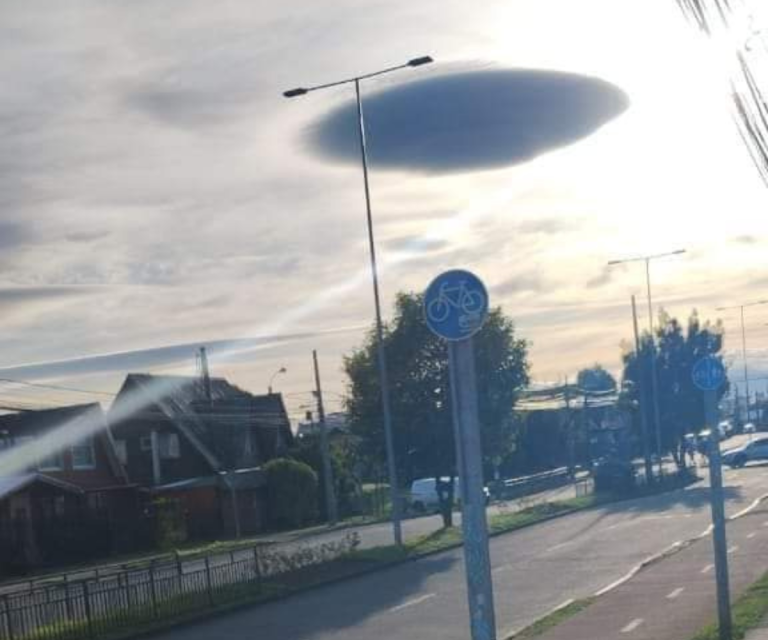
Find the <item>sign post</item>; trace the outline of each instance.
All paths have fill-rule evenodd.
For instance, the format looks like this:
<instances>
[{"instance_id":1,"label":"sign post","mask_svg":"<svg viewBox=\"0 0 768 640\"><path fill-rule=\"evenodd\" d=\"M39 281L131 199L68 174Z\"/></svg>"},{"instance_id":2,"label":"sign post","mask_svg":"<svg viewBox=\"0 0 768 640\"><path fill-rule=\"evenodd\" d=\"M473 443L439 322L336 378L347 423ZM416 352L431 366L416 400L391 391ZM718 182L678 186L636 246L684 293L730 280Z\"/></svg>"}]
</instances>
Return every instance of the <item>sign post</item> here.
<instances>
[{"instance_id":1,"label":"sign post","mask_svg":"<svg viewBox=\"0 0 768 640\"><path fill-rule=\"evenodd\" d=\"M732 640L732 627L729 588L729 578L721 463L717 390L724 384L726 376L724 367L718 358L708 356L696 361L692 374L694 384L704 392L705 414L705 421L710 430L709 457L709 466L711 493L711 506L713 526L713 541L717 590L718 619L720 640Z\"/></svg>"},{"instance_id":2,"label":"sign post","mask_svg":"<svg viewBox=\"0 0 768 640\"><path fill-rule=\"evenodd\" d=\"M434 333L448 342L449 367L456 447L456 455L462 505L462 523L464 543L465 568L472 640L496 640L494 603L487 530L481 444L478 411L474 351L472 337L482 326L488 311L488 296L483 283L470 272L454 269L438 276L429 286L424 297L424 311L427 324Z\"/></svg>"}]
</instances>

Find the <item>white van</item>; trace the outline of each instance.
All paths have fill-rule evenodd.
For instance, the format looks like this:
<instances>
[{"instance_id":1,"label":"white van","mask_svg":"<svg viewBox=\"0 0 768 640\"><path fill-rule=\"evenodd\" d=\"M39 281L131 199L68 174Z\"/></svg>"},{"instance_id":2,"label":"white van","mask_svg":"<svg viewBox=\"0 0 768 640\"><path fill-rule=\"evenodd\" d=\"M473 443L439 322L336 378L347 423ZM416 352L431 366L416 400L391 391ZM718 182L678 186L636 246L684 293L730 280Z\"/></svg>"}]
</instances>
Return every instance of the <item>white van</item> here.
<instances>
[{"instance_id":1,"label":"white van","mask_svg":"<svg viewBox=\"0 0 768 640\"><path fill-rule=\"evenodd\" d=\"M436 486L436 479L433 477L417 479L412 482L408 499L408 506L413 510L419 512L433 511L439 509L439 499ZM455 503L460 503L460 481L457 476L454 480L454 499ZM484 486L484 490L486 505L490 500L490 494L488 488ZM450 481L450 477L441 477L440 481L446 484Z\"/></svg>"}]
</instances>

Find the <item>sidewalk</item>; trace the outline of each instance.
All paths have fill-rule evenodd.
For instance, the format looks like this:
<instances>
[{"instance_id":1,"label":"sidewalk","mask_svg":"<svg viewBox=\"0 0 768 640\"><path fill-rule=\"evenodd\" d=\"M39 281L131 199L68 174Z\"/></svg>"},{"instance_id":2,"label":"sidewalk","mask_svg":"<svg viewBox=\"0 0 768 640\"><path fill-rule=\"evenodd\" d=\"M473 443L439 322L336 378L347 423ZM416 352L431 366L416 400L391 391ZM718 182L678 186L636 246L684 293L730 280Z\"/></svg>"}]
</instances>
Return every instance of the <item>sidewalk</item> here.
<instances>
[{"instance_id":1,"label":"sidewalk","mask_svg":"<svg viewBox=\"0 0 768 640\"><path fill-rule=\"evenodd\" d=\"M687 640L703 627L716 619L716 599L711 536L707 536L665 558L653 563L619 586L598 598L594 604L541 635L538 640L675 640ZM745 516L729 522L727 528L731 595L732 601L768 570L768 507L762 506ZM748 636L750 640L768 640L768 625Z\"/></svg>"},{"instance_id":2,"label":"sidewalk","mask_svg":"<svg viewBox=\"0 0 768 640\"><path fill-rule=\"evenodd\" d=\"M768 618L764 618L761 622L759 626L749 631L745 637L745 640L768 640Z\"/></svg>"}]
</instances>

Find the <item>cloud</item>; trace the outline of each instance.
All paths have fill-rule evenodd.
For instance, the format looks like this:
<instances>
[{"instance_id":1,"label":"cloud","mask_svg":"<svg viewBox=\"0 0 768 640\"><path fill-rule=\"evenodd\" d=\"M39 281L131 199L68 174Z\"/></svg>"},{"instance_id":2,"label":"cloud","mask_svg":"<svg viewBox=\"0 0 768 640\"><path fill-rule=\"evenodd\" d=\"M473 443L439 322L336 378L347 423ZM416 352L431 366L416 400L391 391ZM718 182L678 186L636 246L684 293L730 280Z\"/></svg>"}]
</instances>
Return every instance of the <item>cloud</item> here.
<instances>
[{"instance_id":1,"label":"cloud","mask_svg":"<svg viewBox=\"0 0 768 640\"><path fill-rule=\"evenodd\" d=\"M0 368L0 377L29 380L41 380L62 378L109 372L145 371L169 366L178 363L191 361L201 346L205 346L211 361L237 361L243 358L252 359L252 351L290 342L310 339L334 333L358 332L361 327L355 326L332 330L296 333L248 338L204 341L169 345L131 351L103 354L46 362L23 364Z\"/></svg>"},{"instance_id":2,"label":"cloud","mask_svg":"<svg viewBox=\"0 0 768 640\"><path fill-rule=\"evenodd\" d=\"M594 289L602 287L610 283L613 279L615 273L616 267L611 267L605 264L602 268L599 274L591 278L587 281L586 286L589 289Z\"/></svg>"},{"instance_id":3,"label":"cloud","mask_svg":"<svg viewBox=\"0 0 768 640\"><path fill-rule=\"evenodd\" d=\"M110 236L111 232L107 230L94 230L90 231L71 232L65 235L65 239L70 242L77 243L90 243Z\"/></svg>"},{"instance_id":4,"label":"cloud","mask_svg":"<svg viewBox=\"0 0 768 640\"><path fill-rule=\"evenodd\" d=\"M732 242L737 244L752 245L756 244L760 241L756 236L752 235L742 235L736 237L732 239Z\"/></svg>"},{"instance_id":5,"label":"cloud","mask_svg":"<svg viewBox=\"0 0 768 640\"><path fill-rule=\"evenodd\" d=\"M496 285L492 286L492 291L494 295L503 297L517 295L523 293L539 293L552 291L555 285L552 281L545 279L538 271L529 271L514 276Z\"/></svg>"},{"instance_id":6,"label":"cloud","mask_svg":"<svg viewBox=\"0 0 768 640\"><path fill-rule=\"evenodd\" d=\"M18 286L16 287L0 287L0 304L20 304L87 295L93 294L97 288L91 288L72 286Z\"/></svg>"},{"instance_id":7,"label":"cloud","mask_svg":"<svg viewBox=\"0 0 768 640\"><path fill-rule=\"evenodd\" d=\"M417 236L406 236L387 240L384 244L386 249L393 252L413 253L424 254L439 251L449 246L449 241L442 239Z\"/></svg>"},{"instance_id":8,"label":"cloud","mask_svg":"<svg viewBox=\"0 0 768 640\"><path fill-rule=\"evenodd\" d=\"M627 96L617 87L601 79L555 71L517 70L482 70L449 74L412 82L379 92L365 99L366 124L371 162L374 167L419 170L435 173L462 172L511 166L528 161L546 152L572 143L589 135L626 110L629 103ZM323 118L309 134L309 146L323 156L342 162L360 161L355 122L356 112L353 105L338 108Z\"/></svg>"},{"instance_id":9,"label":"cloud","mask_svg":"<svg viewBox=\"0 0 768 640\"><path fill-rule=\"evenodd\" d=\"M568 220L561 218L544 218L540 219L532 219L521 222L517 227L518 231L523 234L530 235L554 235L573 228L573 223Z\"/></svg>"}]
</instances>

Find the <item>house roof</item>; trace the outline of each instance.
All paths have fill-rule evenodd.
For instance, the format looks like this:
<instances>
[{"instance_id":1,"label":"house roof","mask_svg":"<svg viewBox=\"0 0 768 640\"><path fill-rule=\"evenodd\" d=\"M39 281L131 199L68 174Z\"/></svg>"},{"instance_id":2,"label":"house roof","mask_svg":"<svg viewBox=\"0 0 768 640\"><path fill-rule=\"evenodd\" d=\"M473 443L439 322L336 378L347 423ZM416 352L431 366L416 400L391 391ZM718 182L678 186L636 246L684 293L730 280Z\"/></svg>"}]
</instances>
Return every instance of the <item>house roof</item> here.
<instances>
[{"instance_id":1,"label":"house roof","mask_svg":"<svg viewBox=\"0 0 768 640\"><path fill-rule=\"evenodd\" d=\"M73 427L72 441L68 441L66 436L63 440L63 448L76 444L75 439L80 439L74 434L80 430L76 421L80 419L91 419L98 421L98 428L93 428L89 426L82 430L91 434L101 442L109 462L111 470L116 477L126 480L124 472L118 461L110 435L106 426L106 418L100 403L87 403L89 404L73 405L50 409L28 410L0 415L0 432L4 431L11 435L20 435L24 432L31 431L37 433L51 432L65 425Z\"/></svg>"},{"instance_id":2,"label":"house roof","mask_svg":"<svg viewBox=\"0 0 768 640\"><path fill-rule=\"evenodd\" d=\"M31 473L22 475L8 476L0 476L0 501L22 490L35 483L40 483L49 485L73 493L80 494L84 491L75 485L40 473Z\"/></svg>"},{"instance_id":3,"label":"house roof","mask_svg":"<svg viewBox=\"0 0 768 640\"><path fill-rule=\"evenodd\" d=\"M201 488L217 487L222 488L246 489L259 488L266 485L266 476L262 468L242 469L233 473L209 475L190 478L154 487L153 492L160 493L186 491Z\"/></svg>"},{"instance_id":4,"label":"house roof","mask_svg":"<svg viewBox=\"0 0 768 640\"><path fill-rule=\"evenodd\" d=\"M214 471L233 466L226 452L217 451L214 441L216 430L231 424L249 424L258 427L275 428L284 432L290 439L290 425L281 394L255 395L241 389L222 378L211 378L207 389L200 377L174 376L143 374L128 374L112 408L118 408L134 393L147 399L140 408L141 412L156 410L172 421L205 459Z\"/></svg>"}]
</instances>

